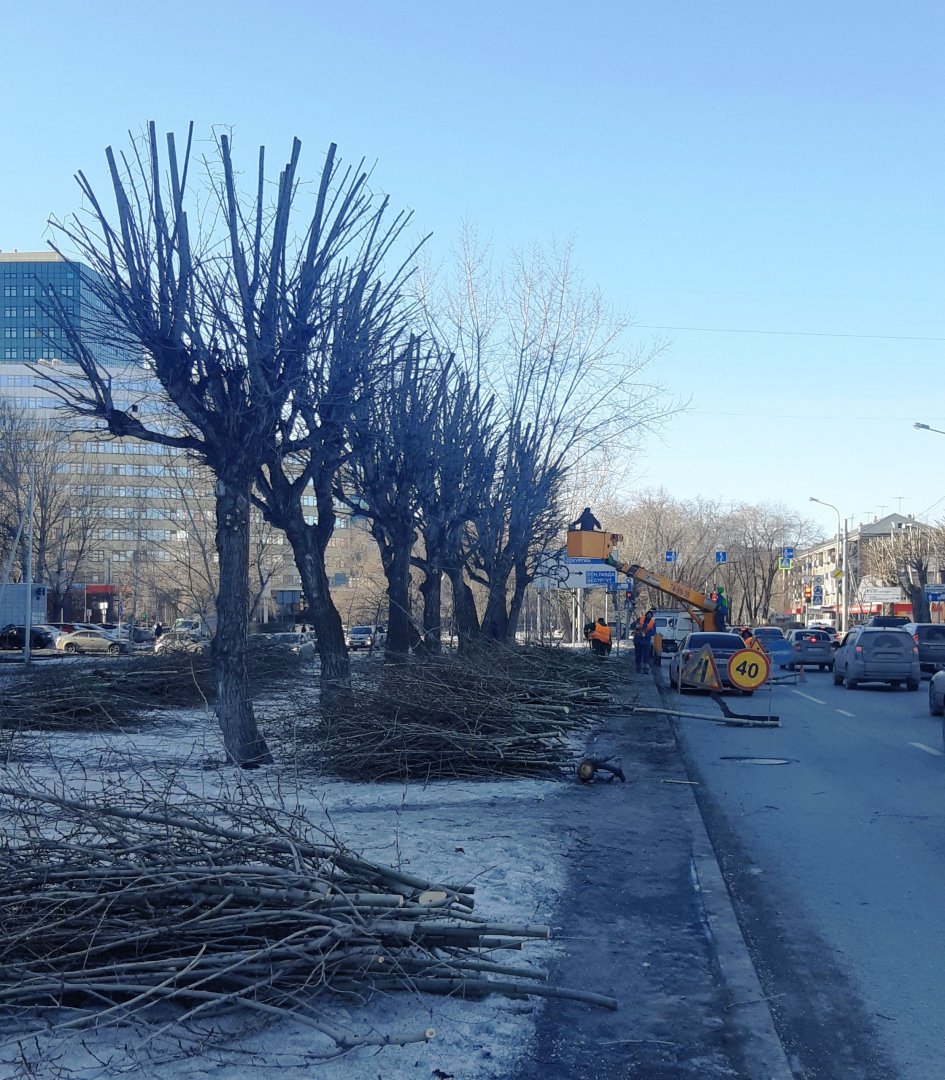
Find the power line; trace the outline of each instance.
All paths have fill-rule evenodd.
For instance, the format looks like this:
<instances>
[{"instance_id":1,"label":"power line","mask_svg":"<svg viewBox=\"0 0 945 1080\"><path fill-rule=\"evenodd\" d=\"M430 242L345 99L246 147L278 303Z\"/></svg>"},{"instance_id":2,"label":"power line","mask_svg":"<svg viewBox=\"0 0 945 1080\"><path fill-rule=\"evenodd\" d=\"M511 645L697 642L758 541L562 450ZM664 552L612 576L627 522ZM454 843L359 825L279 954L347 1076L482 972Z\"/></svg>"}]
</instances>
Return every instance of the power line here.
<instances>
[{"instance_id":1,"label":"power line","mask_svg":"<svg viewBox=\"0 0 945 1080\"><path fill-rule=\"evenodd\" d=\"M871 340L929 342L945 342L945 337L898 335L885 335L835 332L821 332L786 330L779 330L674 326L634 323L635 328L731 334L750 334L776 336L795 336Z\"/></svg>"}]
</instances>

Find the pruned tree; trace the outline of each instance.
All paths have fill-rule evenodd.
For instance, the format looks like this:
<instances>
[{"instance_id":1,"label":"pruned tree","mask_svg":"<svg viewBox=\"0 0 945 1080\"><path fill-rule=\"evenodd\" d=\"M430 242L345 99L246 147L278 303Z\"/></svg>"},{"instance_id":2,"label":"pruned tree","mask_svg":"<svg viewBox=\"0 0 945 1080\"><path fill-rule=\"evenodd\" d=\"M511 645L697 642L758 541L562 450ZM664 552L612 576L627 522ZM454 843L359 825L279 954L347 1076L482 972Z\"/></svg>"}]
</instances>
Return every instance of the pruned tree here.
<instances>
[{"instance_id":1,"label":"pruned tree","mask_svg":"<svg viewBox=\"0 0 945 1080\"><path fill-rule=\"evenodd\" d=\"M484 498L488 498L488 479L494 476L497 441L494 430L494 398L484 394L472 376L453 364L450 369L448 387L438 398L438 406L429 423L430 468L424 472L417 493L418 527L422 540L422 551L413 555L413 561L423 574L419 588L423 602L423 641L427 653L439 653L443 615L442 580L444 574L450 582L452 597L452 622L461 652L468 652L480 629L475 601L464 573L469 560L470 527L480 513Z\"/></svg>"},{"instance_id":2,"label":"pruned tree","mask_svg":"<svg viewBox=\"0 0 945 1080\"><path fill-rule=\"evenodd\" d=\"M442 356L436 346L411 337L386 367L376 392L365 402L353 431L352 452L342 478L339 498L349 498L356 493L350 505L369 520L371 532L378 545L386 579L389 611L386 651L388 657L405 656L418 635L411 625L410 582L411 561L420 523L421 492L430 488L437 469L436 420L449 393L452 359Z\"/></svg>"}]
</instances>

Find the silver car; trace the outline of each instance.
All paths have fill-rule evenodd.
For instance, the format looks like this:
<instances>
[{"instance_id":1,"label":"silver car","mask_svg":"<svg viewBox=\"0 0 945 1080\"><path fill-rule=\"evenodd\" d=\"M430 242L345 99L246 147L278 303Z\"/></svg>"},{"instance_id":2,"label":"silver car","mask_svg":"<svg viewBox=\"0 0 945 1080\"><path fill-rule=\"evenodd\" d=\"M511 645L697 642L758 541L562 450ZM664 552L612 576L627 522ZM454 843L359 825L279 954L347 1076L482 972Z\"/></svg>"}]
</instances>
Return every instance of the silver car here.
<instances>
[{"instance_id":1,"label":"silver car","mask_svg":"<svg viewBox=\"0 0 945 1080\"><path fill-rule=\"evenodd\" d=\"M790 670L816 665L821 671L832 669L834 665L834 650L830 634L822 630L807 629L789 631L788 640L792 650L790 660L784 665Z\"/></svg>"},{"instance_id":2,"label":"silver car","mask_svg":"<svg viewBox=\"0 0 945 1080\"><path fill-rule=\"evenodd\" d=\"M723 687L732 687L727 668L729 658L746 647L744 641L738 633L702 631L688 634L681 644L678 652L673 655L670 662L670 685L680 691L696 687L682 678L682 672L687 662L707 645L711 650Z\"/></svg>"},{"instance_id":3,"label":"silver car","mask_svg":"<svg viewBox=\"0 0 945 1080\"><path fill-rule=\"evenodd\" d=\"M916 691L920 683L920 669L917 645L910 634L903 629L865 626L852 629L844 637L835 654L833 680L835 685L845 684L848 689L854 689L860 682L884 682L895 688L905 683L908 690Z\"/></svg>"},{"instance_id":4,"label":"silver car","mask_svg":"<svg viewBox=\"0 0 945 1080\"><path fill-rule=\"evenodd\" d=\"M119 640L104 632L92 629L82 629L69 634L60 635L56 640L55 648L68 654L100 654L117 655L131 651L127 639Z\"/></svg>"}]
</instances>

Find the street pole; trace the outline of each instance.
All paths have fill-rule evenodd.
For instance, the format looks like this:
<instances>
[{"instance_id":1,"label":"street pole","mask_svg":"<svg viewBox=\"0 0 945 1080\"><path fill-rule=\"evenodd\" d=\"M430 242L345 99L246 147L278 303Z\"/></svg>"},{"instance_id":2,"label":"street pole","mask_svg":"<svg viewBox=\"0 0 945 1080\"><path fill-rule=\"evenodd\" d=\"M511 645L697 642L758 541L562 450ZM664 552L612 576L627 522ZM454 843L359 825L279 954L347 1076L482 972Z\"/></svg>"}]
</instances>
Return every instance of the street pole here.
<instances>
[{"instance_id":1,"label":"street pole","mask_svg":"<svg viewBox=\"0 0 945 1080\"><path fill-rule=\"evenodd\" d=\"M29 665L31 657L32 601L33 583L33 568L32 557L33 535L34 481L34 476L31 472L28 500L27 517L27 540L25 565L26 605L24 624L24 663Z\"/></svg>"},{"instance_id":2,"label":"street pole","mask_svg":"<svg viewBox=\"0 0 945 1080\"><path fill-rule=\"evenodd\" d=\"M845 605L845 596L846 558L846 533L842 528L840 511L836 506L818 498L811 496L809 500L834 510L837 515L837 541L836 550L839 561L839 568L841 572L841 586L838 595L837 612L840 623L841 632L845 631L846 624Z\"/></svg>"},{"instance_id":3,"label":"street pole","mask_svg":"<svg viewBox=\"0 0 945 1080\"><path fill-rule=\"evenodd\" d=\"M849 591L847 579L848 529L848 521L845 517L843 524L844 528L843 534L841 570L842 569L841 585L842 607L841 633L845 634L848 627L849 619Z\"/></svg>"}]
</instances>

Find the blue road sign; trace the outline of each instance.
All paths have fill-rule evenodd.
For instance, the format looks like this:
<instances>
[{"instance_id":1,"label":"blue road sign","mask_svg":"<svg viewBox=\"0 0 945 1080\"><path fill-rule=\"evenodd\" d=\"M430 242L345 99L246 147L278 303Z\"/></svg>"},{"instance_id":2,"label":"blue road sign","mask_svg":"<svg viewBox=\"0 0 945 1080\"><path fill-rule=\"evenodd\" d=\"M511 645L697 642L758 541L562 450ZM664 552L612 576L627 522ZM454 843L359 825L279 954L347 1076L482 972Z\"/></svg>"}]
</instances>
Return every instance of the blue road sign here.
<instances>
[{"instance_id":1,"label":"blue road sign","mask_svg":"<svg viewBox=\"0 0 945 1080\"><path fill-rule=\"evenodd\" d=\"M779 570L786 571L790 571L793 566L793 560L794 559L782 556L779 562Z\"/></svg>"},{"instance_id":2,"label":"blue road sign","mask_svg":"<svg viewBox=\"0 0 945 1080\"><path fill-rule=\"evenodd\" d=\"M926 599L930 602L942 602L945 598L945 584L926 584L924 588Z\"/></svg>"},{"instance_id":3,"label":"blue road sign","mask_svg":"<svg viewBox=\"0 0 945 1080\"><path fill-rule=\"evenodd\" d=\"M616 582L616 570L588 570L585 575L585 583L588 587L593 586L613 586Z\"/></svg>"},{"instance_id":4,"label":"blue road sign","mask_svg":"<svg viewBox=\"0 0 945 1080\"><path fill-rule=\"evenodd\" d=\"M724 550L717 550L715 553L715 560L717 564L722 564L727 562L727 552Z\"/></svg>"},{"instance_id":5,"label":"blue road sign","mask_svg":"<svg viewBox=\"0 0 945 1080\"><path fill-rule=\"evenodd\" d=\"M782 548L782 558L787 560L791 560L794 556L795 550L793 546L786 546Z\"/></svg>"},{"instance_id":6,"label":"blue road sign","mask_svg":"<svg viewBox=\"0 0 945 1080\"><path fill-rule=\"evenodd\" d=\"M816 606L819 606L823 604L823 587L819 585L814 585L812 588L812 594L811 603Z\"/></svg>"},{"instance_id":7,"label":"blue road sign","mask_svg":"<svg viewBox=\"0 0 945 1080\"><path fill-rule=\"evenodd\" d=\"M673 550L667 550L665 553L665 561L668 563L675 563L677 560L677 551Z\"/></svg>"}]
</instances>

